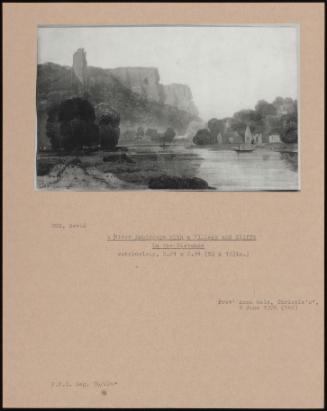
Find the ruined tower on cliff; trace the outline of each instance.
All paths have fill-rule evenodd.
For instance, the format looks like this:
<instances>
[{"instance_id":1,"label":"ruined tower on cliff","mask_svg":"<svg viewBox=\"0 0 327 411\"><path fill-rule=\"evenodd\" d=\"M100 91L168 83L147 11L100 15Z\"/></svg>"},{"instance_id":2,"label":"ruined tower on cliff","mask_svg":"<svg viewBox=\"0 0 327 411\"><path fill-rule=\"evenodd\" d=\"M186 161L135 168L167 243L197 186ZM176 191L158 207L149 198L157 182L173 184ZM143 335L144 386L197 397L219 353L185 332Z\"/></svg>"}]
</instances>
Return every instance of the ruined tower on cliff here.
<instances>
[{"instance_id":1,"label":"ruined tower on cliff","mask_svg":"<svg viewBox=\"0 0 327 411\"><path fill-rule=\"evenodd\" d=\"M83 48L79 48L73 55L72 78L72 88L75 93L81 96L86 95L88 87L87 68L86 52Z\"/></svg>"}]
</instances>

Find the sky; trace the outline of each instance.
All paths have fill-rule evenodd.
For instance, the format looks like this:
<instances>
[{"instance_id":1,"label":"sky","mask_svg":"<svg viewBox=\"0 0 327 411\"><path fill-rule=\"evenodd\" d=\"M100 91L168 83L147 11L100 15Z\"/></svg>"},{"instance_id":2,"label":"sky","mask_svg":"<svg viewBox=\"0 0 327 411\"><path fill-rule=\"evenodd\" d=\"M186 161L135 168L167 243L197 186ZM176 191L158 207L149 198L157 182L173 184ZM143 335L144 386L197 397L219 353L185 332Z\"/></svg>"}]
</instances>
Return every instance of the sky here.
<instances>
[{"instance_id":1,"label":"sky","mask_svg":"<svg viewBox=\"0 0 327 411\"><path fill-rule=\"evenodd\" d=\"M293 26L195 26L191 27L175 26L105 26L101 27L40 27L38 31L38 63L51 62L71 66L74 52L79 48L85 48L88 65L105 68L126 67L158 67L162 84L181 83L189 85L192 91L194 102L198 108L201 118L206 121L212 117L221 118L231 116L238 110L254 108L257 101L261 99L271 102L278 96L297 98L298 70L298 59L297 28Z\"/></svg>"}]
</instances>

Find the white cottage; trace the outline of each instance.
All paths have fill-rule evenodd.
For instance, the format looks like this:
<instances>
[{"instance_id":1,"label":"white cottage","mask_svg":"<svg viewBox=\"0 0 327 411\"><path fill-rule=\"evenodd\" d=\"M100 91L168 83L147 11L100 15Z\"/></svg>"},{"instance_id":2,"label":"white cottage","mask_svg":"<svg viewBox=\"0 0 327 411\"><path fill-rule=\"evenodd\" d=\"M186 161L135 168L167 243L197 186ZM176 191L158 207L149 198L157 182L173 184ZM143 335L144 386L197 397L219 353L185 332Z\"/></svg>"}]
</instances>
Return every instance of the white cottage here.
<instances>
[{"instance_id":1,"label":"white cottage","mask_svg":"<svg viewBox=\"0 0 327 411\"><path fill-rule=\"evenodd\" d=\"M254 142L259 145L263 144L262 143L262 134L260 133L258 133L254 135Z\"/></svg>"},{"instance_id":2,"label":"white cottage","mask_svg":"<svg viewBox=\"0 0 327 411\"><path fill-rule=\"evenodd\" d=\"M280 137L280 135L278 134L271 134L273 135L269 135L269 143L279 143L281 142Z\"/></svg>"}]
</instances>

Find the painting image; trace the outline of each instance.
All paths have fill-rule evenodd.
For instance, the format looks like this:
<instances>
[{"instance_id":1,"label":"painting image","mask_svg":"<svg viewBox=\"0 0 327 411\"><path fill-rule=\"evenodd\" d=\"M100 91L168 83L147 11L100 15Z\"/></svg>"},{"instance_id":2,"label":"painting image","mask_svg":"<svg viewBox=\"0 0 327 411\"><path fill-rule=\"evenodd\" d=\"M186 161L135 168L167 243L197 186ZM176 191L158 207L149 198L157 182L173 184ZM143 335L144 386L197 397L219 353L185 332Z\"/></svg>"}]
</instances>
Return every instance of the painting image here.
<instances>
[{"instance_id":1,"label":"painting image","mask_svg":"<svg viewBox=\"0 0 327 411\"><path fill-rule=\"evenodd\" d=\"M299 130L298 77L299 45L298 27L293 25L226 26L38 26L38 44L36 94L37 123L35 188L40 191L118 191L149 190L230 192L237 191L296 191L300 189L299 178L300 136Z\"/></svg>"}]
</instances>

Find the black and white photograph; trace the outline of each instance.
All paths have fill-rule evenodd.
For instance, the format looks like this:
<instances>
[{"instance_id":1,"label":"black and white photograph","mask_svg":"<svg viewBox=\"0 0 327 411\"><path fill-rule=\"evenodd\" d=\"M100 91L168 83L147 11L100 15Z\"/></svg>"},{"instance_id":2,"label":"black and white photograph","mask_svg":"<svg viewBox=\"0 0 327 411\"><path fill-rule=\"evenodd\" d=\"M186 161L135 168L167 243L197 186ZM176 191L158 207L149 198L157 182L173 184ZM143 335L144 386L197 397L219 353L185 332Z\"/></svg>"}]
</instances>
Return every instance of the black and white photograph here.
<instances>
[{"instance_id":1,"label":"black and white photograph","mask_svg":"<svg viewBox=\"0 0 327 411\"><path fill-rule=\"evenodd\" d=\"M299 34L297 25L250 25L199 26L38 26L38 37L36 97L37 121L36 150L36 191L118 191L145 190L196 191L300 191L299 72Z\"/></svg>"},{"instance_id":2,"label":"black and white photograph","mask_svg":"<svg viewBox=\"0 0 327 411\"><path fill-rule=\"evenodd\" d=\"M3 6L3 123L4 345L4 407L16 409L176 409L301 410L324 409L324 307L325 103L325 4L315 2L88 2L8 3Z\"/></svg>"}]
</instances>

